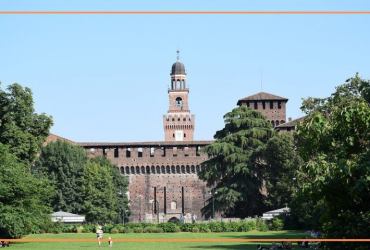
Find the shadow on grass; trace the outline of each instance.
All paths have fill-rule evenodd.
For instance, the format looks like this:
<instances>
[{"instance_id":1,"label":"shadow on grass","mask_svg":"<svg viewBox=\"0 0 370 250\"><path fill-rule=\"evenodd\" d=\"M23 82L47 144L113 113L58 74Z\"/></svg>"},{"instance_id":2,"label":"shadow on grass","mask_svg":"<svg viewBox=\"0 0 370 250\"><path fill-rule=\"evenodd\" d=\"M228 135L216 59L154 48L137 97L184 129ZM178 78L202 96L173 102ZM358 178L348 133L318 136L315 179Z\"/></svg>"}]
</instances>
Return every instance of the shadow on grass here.
<instances>
[{"instance_id":1,"label":"shadow on grass","mask_svg":"<svg viewBox=\"0 0 370 250\"><path fill-rule=\"evenodd\" d=\"M253 245L249 244L240 244L226 245L222 245L218 244L218 245L194 246L189 247L187 248L200 249L217 249L234 250L242 250L240 249L247 250L256 250L258 245L258 244Z\"/></svg>"},{"instance_id":2,"label":"shadow on grass","mask_svg":"<svg viewBox=\"0 0 370 250\"><path fill-rule=\"evenodd\" d=\"M249 239L300 239L305 238L310 236L310 235L304 232L298 231L294 231L294 232L268 233L264 234L258 233L252 234L254 233L250 233L243 235L224 235L221 237L230 238Z\"/></svg>"}]
</instances>

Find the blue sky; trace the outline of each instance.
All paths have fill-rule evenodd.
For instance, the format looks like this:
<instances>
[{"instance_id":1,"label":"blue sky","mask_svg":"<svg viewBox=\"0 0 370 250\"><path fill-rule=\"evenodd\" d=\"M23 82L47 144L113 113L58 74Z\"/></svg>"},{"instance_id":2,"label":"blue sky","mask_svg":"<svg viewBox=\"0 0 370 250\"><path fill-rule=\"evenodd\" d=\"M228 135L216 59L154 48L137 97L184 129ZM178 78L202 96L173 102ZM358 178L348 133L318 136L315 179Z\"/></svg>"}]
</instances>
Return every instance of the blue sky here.
<instances>
[{"instance_id":1,"label":"blue sky","mask_svg":"<svg viewBox=\"0 0 370 250\"><path fill-rule=\"evenodd\" d=\"M3 87L15 81L33 90L37 112L44 112L53 116L54 124L52 132L76 141L142 141L163 140L162 115L166 113L168 105L167 89L171 64L176 60L176 50L181 49L181 60L186 66L190 91L190 108L196 116L196 139L211 139L216 131L224 126L222 116L236 106L237 100L261 90L261 78L264 91L289 98L288 107L288 117L296 118L300 116L301 99L310 96L324 97L333 92L335 87L357 72L364 78L370 79L370 15L175 15L91 15L87 16L57 15L0 15L0 79ZM184 1L77 1L37 1L1 0L0 10L370 10L370 1L363 1L251 1L192 0Z\"/></svg>"}]
</instances>

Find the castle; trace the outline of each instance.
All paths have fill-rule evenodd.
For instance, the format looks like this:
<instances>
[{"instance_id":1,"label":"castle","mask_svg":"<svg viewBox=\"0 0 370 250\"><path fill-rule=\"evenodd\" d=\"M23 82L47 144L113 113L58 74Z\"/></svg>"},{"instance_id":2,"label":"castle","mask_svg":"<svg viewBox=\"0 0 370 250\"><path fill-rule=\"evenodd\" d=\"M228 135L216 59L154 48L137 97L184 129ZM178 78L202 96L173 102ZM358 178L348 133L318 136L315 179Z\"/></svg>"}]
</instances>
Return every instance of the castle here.
<instances>
[{"instance_id":1,"label":"castle","mask_svg":"<svg viewBox=\"0 0 370 250\"><path fill-rule=\"evenodd\" d=\"M129 190L127 194L129 199L131 212L130 221L145 222L177 220L183 216L187 218L195 215L199 219L203 218L201 210L212 197L211 190L197 175L207 157L201 149L213 141L194 141L195 117L190 111L189 104L189 90L187 82L187 76L184 64L179 61L179 56L176 61L172 66L170 76L170 86L168 90L169 106L167 113L163 117L164 141L123 143L95 142L76 143L85 148L89 156L103 156L107 158L120 169L121 174L127 176L129 181ZM238 100L237 105L245 105L262 113L278 131L294 131L294 121L286 122L286 104L288 99L267 93L261 92L257 94ZM49 142L57 139L50 137Z\"/></svg>"}]
</instances>

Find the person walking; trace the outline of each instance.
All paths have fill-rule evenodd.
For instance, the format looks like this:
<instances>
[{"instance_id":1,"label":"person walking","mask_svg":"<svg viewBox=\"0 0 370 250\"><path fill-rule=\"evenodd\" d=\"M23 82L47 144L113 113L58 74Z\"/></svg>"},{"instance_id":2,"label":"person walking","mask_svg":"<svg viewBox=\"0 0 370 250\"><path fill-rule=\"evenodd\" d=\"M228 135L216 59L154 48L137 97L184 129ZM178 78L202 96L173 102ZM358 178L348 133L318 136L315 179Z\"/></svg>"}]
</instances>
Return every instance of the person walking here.
<instances>
[{"instance_id":1,"label":"person walking","mask_svg":"<svg viewBox=\"0 0 370 250\"><path fill-rule=\"evenodd\" d=\"M99 246L101 246L101 242L103 238L103 231L101 226L98 226L96 232L97 237Z\"/></svg>"}]
</instances>

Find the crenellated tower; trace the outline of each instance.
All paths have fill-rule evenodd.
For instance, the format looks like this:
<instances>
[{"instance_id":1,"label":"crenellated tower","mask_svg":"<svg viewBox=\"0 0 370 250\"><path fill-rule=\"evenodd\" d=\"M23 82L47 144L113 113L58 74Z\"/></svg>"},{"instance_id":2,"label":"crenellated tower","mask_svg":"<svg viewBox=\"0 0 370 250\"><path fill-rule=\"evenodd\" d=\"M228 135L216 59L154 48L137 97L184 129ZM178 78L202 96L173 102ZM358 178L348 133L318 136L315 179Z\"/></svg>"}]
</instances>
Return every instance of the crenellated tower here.
<instances>
[{"instance_id":1,"label":"crenellated tower","mask_svg":"<svg viewBox=\"0 0 370 250\"><path fill-rule=\"evenodd\" d=\"M186 73L184 64L179 61L179 51L177 51L177 61L172 65L171 74L171 83L168 91L169 99L169 109L166 115L164 115L163 121L164 125L165 141L193 141L195 120L194 121L195 116L190 113L189 105L188 100L189 90L187 86Z\"/></svg>"}]
</instances>

